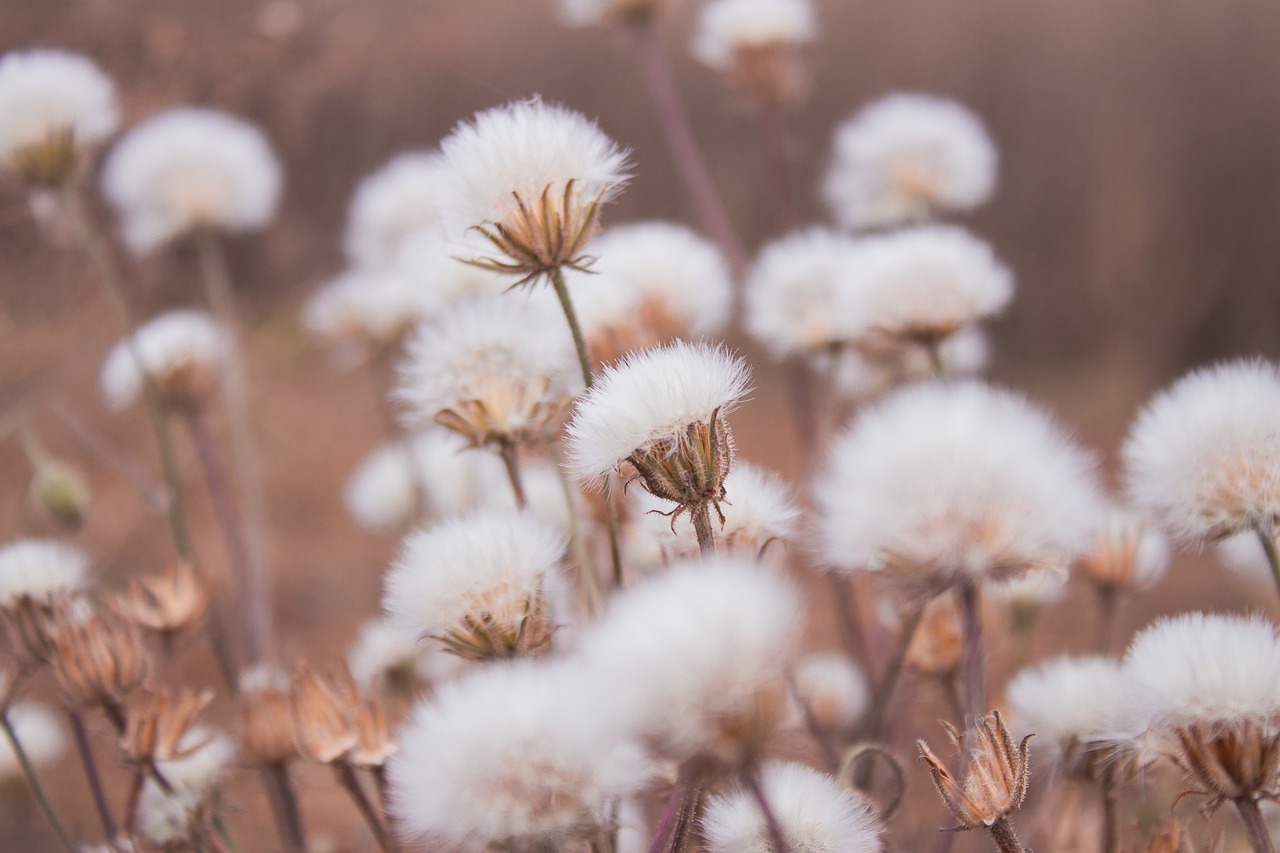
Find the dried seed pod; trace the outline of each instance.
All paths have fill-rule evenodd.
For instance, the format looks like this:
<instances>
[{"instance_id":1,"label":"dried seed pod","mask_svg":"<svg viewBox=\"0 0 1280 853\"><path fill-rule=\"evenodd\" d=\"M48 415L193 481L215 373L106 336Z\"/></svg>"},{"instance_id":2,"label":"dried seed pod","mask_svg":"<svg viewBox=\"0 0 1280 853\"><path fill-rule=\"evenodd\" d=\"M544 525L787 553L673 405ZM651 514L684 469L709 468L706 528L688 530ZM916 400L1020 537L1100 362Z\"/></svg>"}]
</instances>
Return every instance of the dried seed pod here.
<instances>
[{"instance_id":1,"label":"dried seed pod","mask_svg":"<svg viewBox=\"0 0 1280 853\"><path fill-rule=\"evenodd\" d=\"M321 763L330 763L342 760L359 742L353 699L357 694L349 673L342 676L323 676L316 673L304 662L299 665L292 679L291 704L298 749L305 758Z\"/></svg>"},{"instance_id":2,"label":"dried seed pod","mask_svg":"<svg viewBox=\"0 0 1280 853\"><path fill-rule=\"evenodd\" d=\"M203 741L192 742L184 740L215 695L211 690L195 690L185 687L148 692L128 707L126 728L121 740L122 749L131 760L140 763L148 763L182 757L202 747Z\"/></svg>"},{"instance_id":3,"label":"dried seed pod","mask_svg":"<svg viewBox=\"0 0 1280 853\"><path fill-rule=\"evenodd\" d=\"M49 625L49 636L52 642L51 662L59 687L72 704L82 707L100 706L120 729L125 725L122 707L129 693L141 684L147 672L148 663L144 646L137 626L112 605L81 600L55 608Z\"/></svg>"},{"instance_id":4,"label":"dried seed pod","mask_svg":"<svg viewBox=\"0 0 1280 853\"><path fill-rule=\"evenodd\" d=\"M280 764L297 756L297 749L288 675L275 668L267 665L259 665L242 673L239 682L239 693L237 699L237 735L243 753L251 759L263 764Z\"/></svg>"},{"instance_id":5,"label":"dried seed pod","mask_svg":"<svg viewBox=\"0 0 1280 853\"><path fill-rule=\"evenodd\" d=\"M140 626L168 638L195 624L203 614L207 605L207 597L191 564L182 560L174 560L160 574L131 581L128 592L116 598L120 610Z\"/></svg>"}]
</instances>

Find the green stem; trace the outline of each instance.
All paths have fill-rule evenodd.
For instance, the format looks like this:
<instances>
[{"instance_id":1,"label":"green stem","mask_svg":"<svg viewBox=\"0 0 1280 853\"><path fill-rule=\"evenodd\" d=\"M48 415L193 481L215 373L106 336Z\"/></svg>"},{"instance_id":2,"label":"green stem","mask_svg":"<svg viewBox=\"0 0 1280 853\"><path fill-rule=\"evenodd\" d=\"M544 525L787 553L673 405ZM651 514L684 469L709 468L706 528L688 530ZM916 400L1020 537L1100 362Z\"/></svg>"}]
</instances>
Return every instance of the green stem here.
<instances>
[{"instance_id":1,"label":"green stem","mask_svg":"<svg viewBox=\"0 0 1280 853\"><path fill-rule=\"evenodd\" d=\"M19 740L6 712L0 712L0 726L3 730L10 747L18 761L27 782L35 797L40 808L53 828L64 848L70 853L79 853L79 848L71 838L57 817L48 798L38 779L36 772Z\"/></svg>"}]
</instances>

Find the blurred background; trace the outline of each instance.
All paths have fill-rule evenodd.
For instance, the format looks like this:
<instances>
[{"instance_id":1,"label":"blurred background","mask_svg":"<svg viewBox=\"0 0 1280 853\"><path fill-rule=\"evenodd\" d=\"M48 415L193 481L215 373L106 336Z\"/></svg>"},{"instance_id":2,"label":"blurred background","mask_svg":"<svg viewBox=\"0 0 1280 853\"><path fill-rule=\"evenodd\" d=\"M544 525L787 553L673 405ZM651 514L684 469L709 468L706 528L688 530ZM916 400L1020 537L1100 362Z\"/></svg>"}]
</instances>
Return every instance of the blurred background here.
<instances>
[{"instance_id":1,"label":"blurred background","mask_svg":"<svg viewBox=\"0 0 1280 853\"><path fill-rule=\"evenodd\" d=\"M812 96L787 116L792 163L804 221L825 217L815 191L835 125L868 101L895 90L928 91L962 100L986 121L1002 153L998 195L964 224L991 242L1016 274L1019 289L1011 311L993 327L993 377L1043 400L1110 461L1138 407L1151 393L1194 365L1243 354L1280 357L1280 5L1268 2L924 0L818 0L823 34L811 52ZM0 0L0 51L52 46L87 54L117 81L128 124L173 104L203 103L243 115L265 128L284 160L287 185L283 213L266 233L231 244L231 262L250 333L257 426L266 461L284 656L335 660L377 606L379 576L397 543L362 532L341 509L341 486L359 459L383 438L368 374L339 372L299 328L298 311L309 292L342 267L340 243L346 205L359 178L402 150L430 148L459 120L481 109L537 92L594 116L611 136L634 149L638 178L606 214L606 223L658 217L696 223L657 126L626 32L559 27L549 0ZM117 337L80 252L43 234L18 186L0 183L0 417L26 405L47 448L83 469L95 502L76 538L108 582L158 567L168 553L165 525L83 441L91 433L151 471L154 454L142 411L109 416L95 388L101 360ZM753 251L771 235L754 118L713 73L688 57L691 13L687 7L664 23L664 35L693 124L736 225ZM791 423L780 415L781 373L737 335L760 373L757 397L735 420L743 456L801 478ZM194 258L177 251L127 265L135 314L141 318L201 299ZM29 501L30 466L12 439L0 442L0 540L56 532ZM1205 574L1195 556L1183 558L1172 578L1179 602L1242 603L1250 594L1236 578ZM211 562L222 559L209 509L191 490L200 548ZM1126 631L1174 601L1156 599L1129 608ZM1070 644L1076 616L1055 621L1057 640ZM79 785L71 767L62 769L68 787Z\"/></svg>"}]
</instances>

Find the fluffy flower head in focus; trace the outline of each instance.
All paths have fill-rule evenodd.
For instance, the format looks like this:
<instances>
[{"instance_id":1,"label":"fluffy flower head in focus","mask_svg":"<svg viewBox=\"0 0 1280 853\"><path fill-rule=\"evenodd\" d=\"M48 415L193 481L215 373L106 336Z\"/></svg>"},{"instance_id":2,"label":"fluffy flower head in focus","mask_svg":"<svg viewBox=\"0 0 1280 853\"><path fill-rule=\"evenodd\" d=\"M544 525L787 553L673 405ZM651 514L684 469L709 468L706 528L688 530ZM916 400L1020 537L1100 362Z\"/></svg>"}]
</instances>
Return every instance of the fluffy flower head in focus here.
<instances>
[{"instance_id":1,"label":"fluffy flower head in focus","mask_svg":"<svg viewBox=\"0 0 1280 853\"><path fill-rule=\"evenodd\" d=\"M446 201L449 221L463 229L475 229L489 241L491 254L478 254L464 260L520 277L519 283L531 283L564 267L585 269L591 261L582 251L598 227L599 208L619 193L629 178L627 153L582 114L535 98L480 112L471 121L460 123L440 145L450 179Z\"/></svg>"},{"instance_id":2,"label":"fluffy flower head in focus","mask_svg":"<svg viewBox=\"0 0 1280 853\"><path fill-rule=\"evenodd\" d=\"M10 607L25 597L47 605L58 595L77 591L86 586L88 560L84 553L72 545L51 540L21 539L0 547L0 607Z\"/></svg>"},{"instance_id":3,"label":"fluffy flower head in focus","mask_svg":"<svg viewBox=\"0 0 1280 853\"><path fill-rule=\"evenodd\" d=\"M806 81L797 53L799 48L813 40L817 31L817 22L812 0L712 0L702 7L692 48L694 56L708 66L726 75L735 87L759 103L774 105L794 100L803 93Z\"/></svg>"},{"instance_id":4,"label":"fluffy flower head in focus","mask_svg":"<svg viewBox=\"0 0 1280 853\"><path fill-rule=\"evenodd\" d=\"M303 322L310 331L327 344L335 347L345 360L354 361L396 345L412 327L430 313L435 304L427 293L408 277L393 271L354 269L339 276L316 291L304 309Z\"/></svg>"},{"instance_id":5,"label":"fluffy flower head in focus","mask_svg":"<svg viewBox=\"0 0 1280 853\"><path fill-rule=\"evenodd\" d=\"M836 130L832 160L824 184L825 197L840 225L852 229L890 226L924 218L935 212L968 211L986 202L995 188L998 154L982 122L968 109L953 101L920 94L893 94L866 106Z\"/></svg>"},{"instance_id":6,"label":"fluffy flower head in focus","mask_svg":"<svg viewBox=\"0 0 1280 853\"><path fill-rule=\"evenodd\" d=\"M642 751L630 741L610 738L586 712L581 674L563 665L517 662L488 665L441 687L431 699L417 706L400 734L401 748L388 766L391 811L404 840L429 840L434 848L453 851L561 849L590 836L607 823L613 801L641 789L650 773Z\"/></svg>"},{"instance_id":7,"label":"fluffy flower head in focus","mask_svg":"<svg viewBox=\"0 0 1280 853\"><path fill-rule=\"evenodd\" d=\"M29 761L37 767L54 761L65 751L67 742L65 733L55 713L41 704L26 702L16 702L4 711ZM23 769L8 740L0 740L0 783L24 778Z\"/></svg>"},{"instance_id":8,"label":"fluffy flower head in focus","mask_svg":"<svg viewBox=\"0 0 1280 853\"><path fill-rule=\"evenodd\" d=\"M1262 361L1235 361L1191 373L1149 402L1135 421L1122 451L1129 495L1136 505L1153 513L1170 533L1183 540L1212 538L1252 529L1274 536L1280 526L1280 373L1274 364Z\"/></svg>"},{"instance_id":9,"label":"fluffy flower head in focus","mask_svg":"<svg viewBox=\"0 0 1280 853\"><path fill-rule=\"evenodd\" d=\"M1128 725L1127 706L1130 686L1117 660L1098 656L1073 658L1062 656L1022 671L1011 681L1007 689L1008 699L1013 709L1018 730L1036 735L1035 747L1047 750L1054 762L1072 771L1092 772L1092 758L1108 755L1107 744Z\"/></svg>"},{"instance_id":10,"label":"fluffy flower head in focus","mask_svg":"<svg viewBox=\"0 0 1280 853\"><path fill-rule=\"evenodd\" d=\"M578 649L596 685L595 713L622 732L639 737L664 756L680 760L699 754L734 763L753 757L781 720L785 709L785 675L800 651L797 627L803 623L802 602L793 587L775 573L740 558L720 556L704 560L680 562L618 594L598 621L584 629Z\"/></svg>"},{"instance_id":11,"label":"fluffy flower head in focus","mask_svg":"<svg viewBox=\"0 0 1280 853\"><path fill-rule=\"evenodd\" d=\"M1262 618L1190 613L1158 620L1135 637L1123 660L1123 671L1130 685L1128 709L1136 731L1156 753L1172 761L1214 805L1224 799L1273 798L1280 794L1280 695L1274 687L1280 680L1280 644L1273 624Z\"/></svg>"},{"instance_id":12,"label":"fluffy flower head in focus","mask_svg":"<svg viewBox=\"0 0 1280 853\"><path fill-rule=\"evenodd\" d=\"M11 51L0 57L0 162L23 181L36 186L58 186L72 174L79 152L103 140L117 129L119 122L119 112L113 83L93 62L82 56L58 50Z\"/></svg>"},{"instance_id":13,"label":"fluffy flower head in focus","mask_svg":"<svg viewBox=\"0 0 1280 853\"><path fill-rule=\"evenodd\" d=\"M432 637L456 654L473 660L520 655L538 651L549 645L554 629L544 595L559 583L559 563L567 545L562 535L527 512L485 510L445 521L431 529L411 535L384 582L383 607L392 625L416 637Z\"/></svg>"},{"instance_id":14,"label":"fluffy flower head in focus","mask_svg":"<svg viewBox=\"0 0 1280 853\"><path fill-rule=\"evenodd\" d=\"M1093 461L1048 415L1018 396L972 381L921 384L901 390L864 412L833 443L829 464L814 489L820 516L818 536L822 557L834 568L888 571L903 582L936 588L962 579L1003 580L1036 568L1062 568L1084 545L1095 524L1102 500L1095 478Z\"/></svg>"},{"instance_id":15,"label":"fluffy flower head in focus","mask_svg":"<svg viewBox=\"0 0 1280 853\"><path fill-rule=\"evenodd\" d=\"M212 317L200 311L176 310L158 316L134 330L131 347L125 340L117 343L104 362L100 377L101 392L109 407L118 412L141 398L145 379L137 367L140 360L153 381L163 405L171 411L186 412L199 410L209 401L218 388L223 365L231 347L228 336Z\"/></svg>"},{"instance_id":16,"label":"fluffy flower head in focus","mask_svg":"<svg viewBox=\"0 0 1280 853\"><path fill-rule=\"evenodd\" d=\"M831 777L798 763L773 761L762 766L760 782L764 796L774 812L788 849L805 853L875 853L881 849L881 827L870 806ZM709 801L702 822L708 853L776 853L757 802L747 790L738 790L728 794L717 795Z\"/></svg>"},{"instance_id":17,"label":"fluffy flower head in focus","mask_svg":"<svg viewBox=\"0 0 1280 853\"><path fill-rule=\"evenodd\" d=\"M792 687L795 700L803 702L812 718L826 731L848 731L868 709L871 696L865 676L854 661L842 654L828 652L809 654L796 665Z\"/></svg>"},{"instance_id":18,"label":"fluffy flower head in focus","mask_svg":"<svg viewBox=\"0 0 1280 853\"><path fill-rule=\"evenodd\" d=\"M435 152L415 152L398 155L362 180L355 191L348 211L344 247L348 260L357 267L382 268L392 263L406 238L418 231L440 225L444 217L441 204L447 179L442 159Z\"/></svg>"},{"instance_id":19,"label":"fluffy flower head in focus","mask_svg":"<svg viewBox=\"0 0 1280 853\"><path fill-rule=\"evenodd\" d=\"M549 436L575 391L573 353L562 319L556 316L553 305L535 295L479 298L461 303L422 324L409 343L407 357L400 369L399 397L405 404L414 427L435 422L461 435L475 446L519 442L538 443Z\"/></svg>"},{"instance_id":20,"label":"fluffy flower head in focus","mask_svg":"<svg viewBox=\"0 0 1280 853\"><path fill-rule=\"evenodd\" d=\"M152 117L128 131L110 152L103 167L102 189L120 215L125 242L137 253L146 254L173 240L203 230L243 233L261 229L274 217L280 198L282 182L280 162L266 137L257 127L239 118L208 108L175 108Z\"/></svg>"}]
</instances>

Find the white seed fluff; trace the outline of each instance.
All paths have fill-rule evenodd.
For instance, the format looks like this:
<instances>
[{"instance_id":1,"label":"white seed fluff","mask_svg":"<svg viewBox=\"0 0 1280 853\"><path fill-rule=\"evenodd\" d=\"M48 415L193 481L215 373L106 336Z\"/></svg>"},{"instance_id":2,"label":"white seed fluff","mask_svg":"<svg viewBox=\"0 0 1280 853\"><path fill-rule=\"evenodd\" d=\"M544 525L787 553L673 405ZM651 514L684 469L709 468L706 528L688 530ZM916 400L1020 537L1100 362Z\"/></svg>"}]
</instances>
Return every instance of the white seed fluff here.
<instances>
[{"instance_id":1,"label":"white seed fluff","mask_svg":"<svg viewBox=\"0 0 1280 853\"><path fill-rule=\"evenodd\" d=\"M733 749L733 722L758 712L762 695L783 696L785 673L799 652L799 626L803 624L803 607L797 591L776 573L739 558L720 556L711 559L684 561L617 594L598 621L584 629L577 647L595 686L595 712L612 727L646 741L668 758L681 759L709 750Z\"/></svg>"},{"instance_id":2,"label":"white seed fluff","mask_svg":"<svg viewBox=\"0 0 1280 853\"><path fill-rule=\"evenodd\" d=\"M1239 532L1255 526L1274 533L1280 521L1280 371L1271 363L1260 361L1238 361L1194 371L1149 402L1135 421L1122 451L1126 483L1131 500L1139 507L1152 512L1173 536L1186 541Z\"/></svg>"},{"instance_id":3,"label":"white seed fluff","mask_svg":"<svg viewBox=\"0 0 1280 853\"><path fill-rule=\"evenodd\" d=\"M442 224L443 218L441 203L447 178L442 159L435 152L414 152L399 155L363 179L355 191L348 211L344 247L348 260L356 266L380 268L392 263L405 239L417 231Z\"/></svg>"},{"instance_id":4,"label":"white seed fluff","mask_svg":"<svg viewBox=\"0 0 1280 853\"><path fill-rule=\"evenodd\" d=\"M875 853L881 849L879 823L869 805L829 776L798 763L773 761L765 764L761 772L761 787L789 849L806 853ZM729 794L716 795L708 802L702 825L708 853L776 853L767 829L764 816L754 798L748 791L740 789Z\"/></svg>"},{"instance_id":5,"label":"white seed fluff","mask_svg":"<svg viewBox=\"0 0 1280 853\"><path fill-rule=\"evenodd\" d=\"M67 748L67 737L55 713L41 704L30 702L15 702L7 708L5 713L19 743L30 762L36 767L57 760ZM7 738L0 739L0 782L25 778L23 769Z\"/></svg>"},{"instance_id":6,"label":"white seed fluff","mask_svg":"<svg viewBox=\"0 0 1280 853\"><path fill-rule=\"evenodd\" d=\"M749 273L745 286L745 327L750 335L768 348L775 358L807 353L848 341L852 330L863 330L867 323L858 306L842 296L842 292L851 289L850 272L858 252L859 240L824 228L812 228L780 238L766 246Z\"/></svg>"},{"instance_id":7,"label":"white seed fluff","mask_svg":"<svg viewBox=\"0 0 1280 853\"><path fill-rule=\"evenodd\" d=\"M839 127L835 133L834 151L823 189L827 201L840 225L854 230L893 225L922 218L935 211L968 211L984 203L995 190L997 151L981 121L965 107L953 101L921 94L893 94L868 105Z\"/></svg>"},{"instance_id":8,"label":"white seed fluff","mask_svg":"<svg viewBox=\"0 0 1280 853\"><path fill-rule=\"evenodd\" d=\"M395 271L360 268L346 272L319 288L305 306L302 320L308 330L343 353L358 357L362 347L375 347L392 345L410 328L436 310L437 306L430 294L409 277Z\"/></svg>"},{"instance_id":9,"label":"white seed fluff","mask_svg":"<svg viewBox=\"0 0 1280 853\"><path fill-rule=\"evenodd\" d=\"M12 605L20 598L28 597L41 602L48 602L53 595L78 591L87 585L88 557L73 545L57 541L36 539L20 539L0 547L0 607Z\"/></svg>"},{"instance_id":10,"label":"white seed fluff","mask_svg":"<svg viewBox=\"0 0 1280 853\"><path fill-rule=\"evenodd\" d=\"M513 284L510 277L460 261L460 257L471 257L484 250L475 235L451 237L441 228L428 228L406 236L402 242L393 263L393 270L410 281L436 304L444 306L479 296L501 296Z\"/></svg>"},{"instance_id":11,"label":"white seed fluff","mask_svg":"<svg viewBox=\"0 0 1280 853\"><path fill-rule=\"evenodd\" d=\"M1006 694L1013 711L1015 726L1020 733L1037 735L1032 745L1046 752L1054 762L1070 762L1079 748L1108 741L1128 726L1129 683L1117 660L1099 656L1075 657L1061 656L1019 672L1009 684Z\"/></svg>"},{"instance_id":12,"label":"white seed fluff","mask_svg":"<svg viewBox=\"0 0 1280 853\"><path fill-rule=\"evenodd\" d=\"M135 329L132 341L138 357L151 377L160 377L190 370L208 371L219 376L231 346L229 337L211 316L200 311L181 309L159 315ZM138 368L138 363L126 342L122 341L116 344L105 359L99 378L100 390L108 407L116 411L123 410L138 400L143 393L143 377Z\"/></svg>"},{"instance_id":13,"label":"white seed fluff","mask_svg":"<svg viewBox=\"0 0 1280 853\"><path fill-rule=\"evenodd\" d=\"M832 652L810 653L798 663L793 674L793 697L804 704L816 722L827 731L838 731L847 729L857 722L869 708L871 694L866 678L856 663L845 655ZM803 716L796 721L803 725ZM797 707L798 714L804 713Z\"/></svg>"},{"instance_id":14,"label":"white seed fluff","mask_svg":"<svg viewBox=\"0 0 1280 853\"><path fill-rule=\"evenodd\" d=\"M0 57L0 161L7 160L27 148L37 145L55 135L70 133L76 146L85 147L102 141L116 130L120 121L114 84L93 62L82 56L58 50L11 51Z\"/></svg>"},{"instance_id":15,"label":"white seed fluff","mask_svg":"<svg viewBox=\"0 0 1280 853\"><path fill-rule=\"evenodd\" d=\"M990 585L990 592L997 598L1016 608L1025 607L1033 608L1055 603L1065 598L1068 576L1066 572L1050 570L1034 570L1022 575Z\"/></svg>"},{"instance_id":16,"label":"white seed fluff","mask_svg":"<svg viewBox=\"0 0 1280 853\"><path fill-rule=\"evenodd\" d=\"M189 837L189 824L201 806L213 795L220 777L235 756L236 748L232 738L196 726L187 732L180 742L180 748L192 750L180 757L157 762L158 769L174 790L165 792L151 777L146 780L138 804L138 823L142 834L157 845L176 842Z\"/></svg>"},{"instance_id":17,"label":"white seed fluff","mask_svg":"<svg viewBox=\"0 0 1280 853\"><path fill-rule=\"evenodd\" d=\"M558 0L557 7L559 20L567 26L576 27L602 25L617 21L624 21L630 16L641 16L653 14L660 8L677 4L680 0Z\"/></svg>"},{"instance_id":18,"label":"white seed fluff","mask_svg":"<svg viewBox=\"0 0 1280 853\"><path fill-rule=\"evenodd\" d=\"M897 392L863 413L834 441L826 470L816 484L819 548L824 561L838 569L891 570L903 580L945 584L960 577L995 580L1017 576L1032 568L1060 568L1084 546L1097 521L1102 499L1095 478L1093 461L1048 415L1019 396L972 380L953 383L922 383Z\"/></svg>"},{"instance_id":19,"label":"white seed fluff","mask_svg":"<svg viewBox=\"0 0 1280 853\"><path fill-rule=\"evenodd\" d=\"M583 480L598 480L613 471L634 452L655 442L677 439L692 423L709 422L718 409L720 418L729 414L749 390L749 370L744 360L721 347L705 343L676 342L629 355L616 365L607 368L580 400L568 429L568 451L571 469Z\"/></svg>"},{"instance_id":20,"label":"white seed fluff","mask_svg":"<svg viewBox=\"0 0 1280 853\"><path fill-rule=\"evenodd\" d=\"M417 638L443 635L468 617L490 616L498 625L514 625L524 616L531 601L541 600L545 590L560 585L559 564L567 545L564 537L528 512L480 510L464 516L450 519L406 538L399 556L384 579L383 609L390 625Z\"/></svg>"},{"instance_id":21,"label":"white seed fluff","mask_svg":"<svg viewBox=\"0 0 1280 853\"><path fill-rule=\"evenodd\" d=\"M406 841L427 841L436 849L464 851L549 848L585 837L607 822L613 801L637 791L646 782L650 770L641 750L628 741L610 739L587 713L580 674L563 665L523 662L489 664L439 688L433 698L416 706L400 734L400 749L388 764L390 803L400 833Z\"/></svg>"},{"instance_id":22,"label":"white seed fluff","mask_svg":"<svg viewBox=\"0 0 1280 853\"><path fill-rule=\"evenodd\" d=\"M209 108L174 108L150 118L128 131L109 153L103 168L102 189L121 217L124 240L135 253L144 254L202 227L237 233L263 229L276 214L282 187L281 164L266 137L257 127L237 117Z\"/></svg>"},{"instance_id":23,"label":"white seed fluff","mask_svg":"<svg viewBox=\"0 0 1280 853\"><path fill-rule=\"evenodd\" d=\"M711 0L702 7L692 48L693 56L711 68L722 71L731 68L740 52L777 45L800 45L810 42L817 33L816 14L811 0Z\"/></svg>"}]
</instances>

